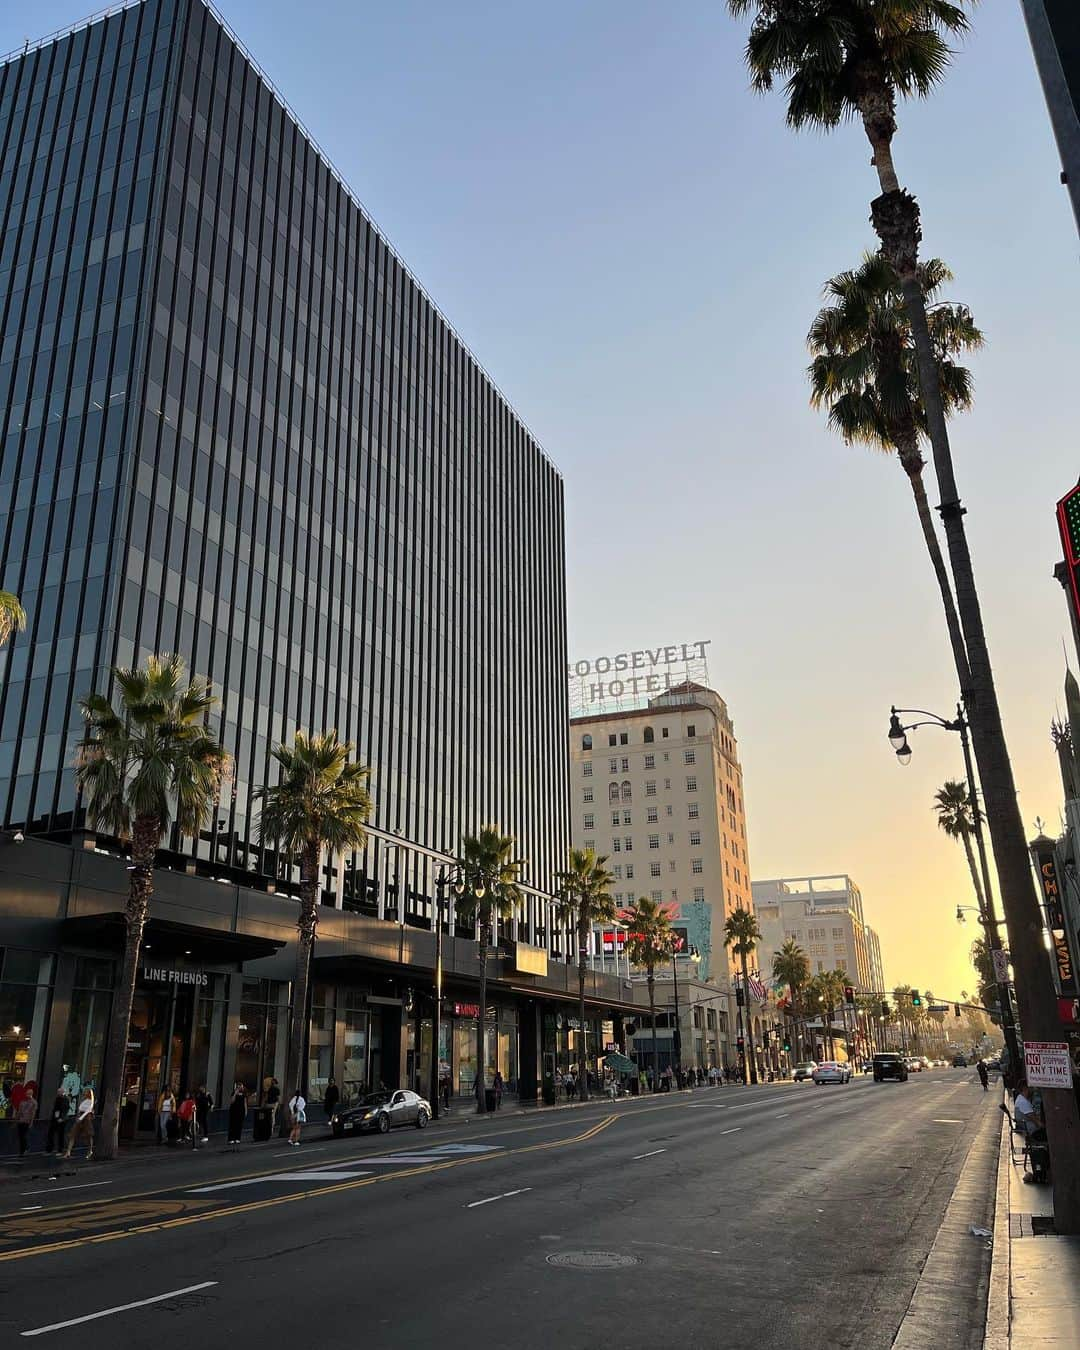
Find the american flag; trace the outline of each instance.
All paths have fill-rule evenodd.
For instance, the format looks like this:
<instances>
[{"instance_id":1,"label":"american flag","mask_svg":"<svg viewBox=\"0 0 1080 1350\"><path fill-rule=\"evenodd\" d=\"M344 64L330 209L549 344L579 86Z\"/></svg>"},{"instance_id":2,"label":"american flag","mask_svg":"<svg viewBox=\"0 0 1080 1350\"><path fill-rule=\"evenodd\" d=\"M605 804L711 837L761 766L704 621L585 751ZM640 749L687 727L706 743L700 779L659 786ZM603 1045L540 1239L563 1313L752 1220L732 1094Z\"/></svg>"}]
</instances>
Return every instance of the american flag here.
<instances>
[{"instance_id":1,"label":"american flag","mask_svg":"<svg viewBox=\"0 0 1080 1350\"><path fill-rule=\"evenodd\" d=\"M750 990L757 999L763 1002L767 1000L767 991L765 986L760 979L752 975L748 975L748 982Z\"/></svg>"}]
</instances>

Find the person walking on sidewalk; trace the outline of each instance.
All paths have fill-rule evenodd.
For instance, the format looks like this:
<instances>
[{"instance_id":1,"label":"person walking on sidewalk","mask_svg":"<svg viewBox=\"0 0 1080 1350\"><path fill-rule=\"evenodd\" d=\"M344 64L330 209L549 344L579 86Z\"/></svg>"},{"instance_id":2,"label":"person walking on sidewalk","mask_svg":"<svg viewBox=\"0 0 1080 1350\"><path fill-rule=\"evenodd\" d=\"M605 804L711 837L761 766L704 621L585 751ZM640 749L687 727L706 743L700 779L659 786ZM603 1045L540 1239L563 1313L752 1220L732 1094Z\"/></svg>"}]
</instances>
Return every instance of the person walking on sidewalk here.
<instances>
[{"instance_id":1,"label":"person walking on sidewalk","mask_svg":"<svg viewBox=\"0 0 1080 1350\"><path fill-rule=\"evenodd\" d=\"M493 1085L495 1096L496 1110L501 1109L501 1104L504 1085L503 1079L500 1071L496 1070L493 1081Z\"/></svg>"},{"instance_id":2,"label":"person walking on sidewalk","mask_svg":"<svg viewBox=\"0 0 1080 1350\"><path fill-rule=\"evenodd\" d=\"M177 1104L171 1087L166 1086L159 1096L157 1107L157 1139L159 1144L166 1143L169 1138L169 1129Z\"/></svg>"},{"instance_id":3,"label":"person walking on sidewalk","mask_svg":"<svg viewBox=\"0 0 1080 1350\"><path fill-rule=\"evenodd\" d=\"M15 1110L15 1118L18 1136L19 1156L23 1157L27 1150L29 1139L30 1130L37 1117L37 1110L38 1104L33 1087L30 1085Z\"/></svg>"},{"instance_id":4,"label":"person walking on sidewalk","mask_svg":"<svg viewBox=\"0 0 1080 1350\"><path fill-rule=\"evenodd\" d=\"M196 1134L199 1142L204 1143L209 1143L209 1118L215 1101L205 1085L200 1085L195 1097Z\"/></svg>"},{"instance_id":5,"label":"person walking on sidewalk","mask_svg":"<svg viewBox=\"0 0 1080 1350\"><path fill-rule=\"evenodd\" d=\"M280 1103L281 1092L277 1077L271 1077L269 1084L265 1089L264 1098L264 1105L270 1108L270 1136L274 1137L276 1130L276 1119Z\"/></svg>"},{"instance_id":6,"label":"person walking on sidewalk","mask_svg":"<svg viewBox=\"0 0 1080 1350\"><path fill-rule=\"evenodd\" d=\"M300 1147L302 1127L306 1121L306 1101L298 1086L288 1104L289 1116L291 1124L289 1142L291 1146Z\"/></svg>"},{"instance_id":7,"label":"person walking on sidewalk","mask_svg":"<svg viewBox=\"0 0 1080 1350\"><path fill-rule=\"evenodd\" d=\"M73 1149L83 1142L87 1146L86 1160L91 1161L93 1156L94 1108L94 1094L92 1088L85 1086L82 1091L70 1140L63 1155L66 1160L71 1158Z\"/></svg>"},{"instance_id":8,"label":"person walking on sidewalk","mask_svg":"<svg viewBox=\"0 0 1080 1350\"><path fill-rule=\"evenodd\" d=\"M191 1141L193 1147L197 1147L197 1132L195 1126L195 1114L196 1110L194 1096L189 1090L185 1095L178 1109L178 1115L181 1139L186 1142Z\"/></svg>"},{"instance_id":9,"label":"person walking on sidewalk","mask_svg":"<svg viewBox=\"0 0 1080 1350\"><path fill-rule=\"evenodd\" d=\"M62 1084L57 1091L50 1116L46 1142L46 1153L50 1155L63 1152L68 1118L72 1104Z\"/></svg>"},{"instance_id":10,"label":"person walking on sidewalk","mask_svg":"<svg viewBox=\"0 0 1080 1350\"><path fill-rule=\"evenodd\" d=\"M236 1146L240 1143L245 1118L247 1111L247 1095L246 1088L243 1083L236 1082L229 1107L227 1144Z\"/></svg>"},{"instance_id":11,"label":"person walking on sidewalk","mask_svg":"<svg viewBox=\"0 0 1080 1350\"><path fill-rule=\"evenodd\" d=\"M340 1094L334 1078L330 1077L325 1088L323 1101L326 1117L328 1121L332 1119L340 1099Z\"/></svg>"},{"instance_id":12,"label":"person walking on sidewalk","mask_svg":"<svg viewBox=\"0 0 1080 1350\"><path fill-rule=\"evenodd\" d=\"M987 1067L984 1060L980 1059L976 1066L979 1079L984 1091L988 1091L989 1079L989 1075Z\"/></svg>"}]
</instances>

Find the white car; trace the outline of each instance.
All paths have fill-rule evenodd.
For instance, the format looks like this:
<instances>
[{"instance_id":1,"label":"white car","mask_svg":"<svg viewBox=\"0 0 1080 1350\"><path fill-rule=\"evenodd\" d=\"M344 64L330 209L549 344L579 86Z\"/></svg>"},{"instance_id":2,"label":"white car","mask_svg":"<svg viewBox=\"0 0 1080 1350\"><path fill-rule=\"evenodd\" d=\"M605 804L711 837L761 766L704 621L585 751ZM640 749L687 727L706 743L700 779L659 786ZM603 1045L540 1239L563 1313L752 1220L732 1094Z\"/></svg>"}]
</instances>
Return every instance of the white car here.
<instances>
[{"instance_id":1,"label":"white car","mask_svg":"<svg viewBox=\"0 0 1080 1350\"><path fill-rule=\"evenodd\" d=\"M820 1085L830 1082L844 1084L848 1082L850 1077L850 1071L846 1065L836 1062L825 1062L818 1065L814 1070L811 1076L814 1083Z\"/></svg>"},{"instance_id":2,"label":"white car","mask_svg":"<svg viewBox=\"0 0 1080 1350\"><path fill-rule=\"evenodd\" d=\"M811 1079L817 1067L816 1061L808 1061L797 1064L793 1071L793 1081L798 1082Z\"/></svg>"}]
</instances>

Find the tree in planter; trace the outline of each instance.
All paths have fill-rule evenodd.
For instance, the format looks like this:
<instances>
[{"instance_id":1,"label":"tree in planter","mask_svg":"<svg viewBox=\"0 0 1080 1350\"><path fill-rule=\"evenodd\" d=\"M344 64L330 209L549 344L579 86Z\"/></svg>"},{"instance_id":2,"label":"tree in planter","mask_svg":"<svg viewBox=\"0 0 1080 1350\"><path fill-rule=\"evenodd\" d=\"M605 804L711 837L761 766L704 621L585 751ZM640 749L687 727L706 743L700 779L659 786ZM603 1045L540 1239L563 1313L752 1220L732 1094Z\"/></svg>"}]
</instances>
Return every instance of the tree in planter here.
<instances>
[{"instance_id":1,"label":"tree in planter","mask_svg":"<svg viewBox=\"0 0 1080 1350\"><path fill-rule=\"evenodd\" d=\"M783 81L789 125L832 130L848 117L860 120L871 146L881 194L871 202L871 220L902 291L915 345L920 387L940 497L940 512L965 650L957 669L977 762L1015 973L1020 1020L1028 1036L1053 1041L1061 1030L1042 937L1042 923L990 659L953 463L934 347L918 277L918 256L921 231L919 207L911 194L901 189L892 156L897 97L926 96L942 78L952 57L946 39L966 33L968 22L963 3L933 0L727 0L733 15L754 14L745 54L754 87L764 92ZM1044 1109L1051 1154L1055 1218L1059 1233L1080 1233L1080 1119L1075 1094L1063 1088L1044 1092Z\"/></svg>"},{"instance_id":2,"label":"tree in planter","mask_svg":"<svg viewBox=\"0 0 1080 1350\"><path fill-rule=\"evenodd\" d=\"M810 978L810 963L806 953L793 937L785 940L781 949L773 954L772 973L775 980L787 984L790 994L791 1011L797 1027L802 1008L802 994ZM801 1057L801 1049L797 1032L796 1061Z\"/></svg>"},{"instance_id":3,"label":"tree in planter","mask_svg":"<svg viewBox=\"0 0 1080 1350\"><path fill-rule=\"evenodd\" d=\"M477 1113L486 1113L487 1059L487 961L495 920L512 915L524 899L518 880L525 860L514 857L516 839L503 835L497 827L489 825L482 828L477 835L463 837L454 888L457 895L457 913L466 920L475 922L478 928L479 996L477 1027Z\"/></svg>"},{"instance_id":4,"label":"tree in planter","mask_svg":"<svg viewBox=\"0 0 1080 1350\"><path fill-rule=\"evenodd\" d=\"M570 849L568 869L558 875L557 913L562 921L577 928L577 941L579 998L578 1061L579 1092L583 1101L588 1099L588 1071L586 1047L586 1022L585 991L589 942L593 925L614 920L617 914L616 902L609 890L615 876L606 868L607 856L599 856L591 849Z\"/></svg>"},{"instance_id":5,"label":"tree in planter","mask_svg":"<svg viewBox=\"0 0 1080 1350\"><path fill-rule=\"evenodd\" d=\"M677 936L672 925L672 908L643 895L633 902L619 917L628 925L626 944L630 962L646 971L651 1024L653 1081L654 1091L659 1083L659 1073L655 997L655 972L657 965L671 958L676 950Z\"/></svg>"},{"instance_id":6,"label":"tree in planter","mask_svg":"<svg viewBox=\"0 0 1080 1350\"><path fill-rule=\"evenodd\" d=\"M0 646L4 645L14 632L19 632L25 630L27 618L26 614L18 598L12 593L0 589Z\"/></svg>"},{"instance_id":7,"label":"tree in planter","mask_svg":"<svg viewBox=\"0 0 1080 1350\"><path fill-rule=\"evenodd\" d=\"M340 741L335 730L312 736L298 731L291 746L279 745L271 752L280 769L278 784L258 789L254 797L261 802L258 830L261 844L272 842L277 849L299 862L301 877L295 976L293 982L286 1092L306 1087L307 1069L304 1058L311 963L318 921L321 866L324 851L349 852L365 847L372 802L368 788L369 768L349 758L353 745ZM287 1132L288 1122L283 1116L282 1133Z\"/></svg>"},{"instance_id":8,"label":"tree in planter","mask_svg":"<svg viewBox=\"0 0 1080 1350\"><path fill-rule=\"evenodd\" d=\"M126 915L124 956L115 992L102 1085L102 1122L96 1153L103 1158L115 1158L127 1041L141 943L154 887L154 863L159 843L174 821L183 835L196 836L216 799L230 759L205 726L206 716L217 701L203 678L186 679L185 663L176 655L151 656L142 669L117 668L112 672L119 699L115 706L104 695L92 693L80 702L87 732L78 745L76 776L90 826L131 845L132 861Z\"/></svg>"},{"instance_id":9,"label":"tree in planter","mask_svg":"<svg viewBox=\"0 0 1080 1350\"><path fill-rule=\"evenodd\" d=\"M755 915L750 911L739 906L729 914L724 924L724 943L740 960L744 1001L743 1012L745 1063L748 1074L748 1081L753 1084L759 1082L750 1013L750 992L748 970L748 961L762 937Z\"/></svg>"}]
</instances>

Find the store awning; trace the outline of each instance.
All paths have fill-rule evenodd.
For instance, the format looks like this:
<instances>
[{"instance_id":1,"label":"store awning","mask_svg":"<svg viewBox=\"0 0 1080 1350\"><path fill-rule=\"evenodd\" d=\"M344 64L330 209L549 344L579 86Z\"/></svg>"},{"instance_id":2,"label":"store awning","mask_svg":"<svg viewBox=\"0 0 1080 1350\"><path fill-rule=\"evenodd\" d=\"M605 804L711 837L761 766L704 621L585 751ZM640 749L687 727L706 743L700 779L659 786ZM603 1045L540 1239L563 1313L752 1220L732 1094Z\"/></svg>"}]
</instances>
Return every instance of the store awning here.
<instances>
[{"instance_id":1,"label":"store awning","mask_svg":"<svg viewBox=\"0 0 1080 1350\"><path fill-rule=\"evenodd\" d=\"M242 962L271 956L285 945L283 941L260 936L180 923L152 917L148 920L144 932L144 949L156 958L169 958L187 955L211 965ZM63 941L74 946L119 951L123 949L126 930L126 915L121 912L74 916L63 920L61 927Z\"/></svg>"},{"instance_id":2,"label":"store awning","mask_svg":"<svg viewBox=\"0 0 1080 1350\"><path fill-rule=\"evenodd\" d=\"M617 1073L626 1074L637 1074L638 1070L634 1061L627 1056L619 1052L612 1052L604 1056L603 1062L606 1067Z\"/></svg>"}]
</instances>

